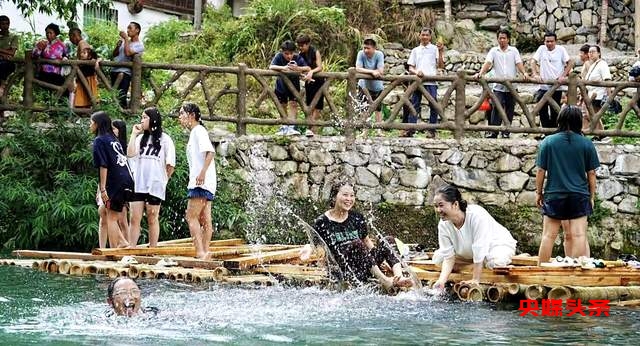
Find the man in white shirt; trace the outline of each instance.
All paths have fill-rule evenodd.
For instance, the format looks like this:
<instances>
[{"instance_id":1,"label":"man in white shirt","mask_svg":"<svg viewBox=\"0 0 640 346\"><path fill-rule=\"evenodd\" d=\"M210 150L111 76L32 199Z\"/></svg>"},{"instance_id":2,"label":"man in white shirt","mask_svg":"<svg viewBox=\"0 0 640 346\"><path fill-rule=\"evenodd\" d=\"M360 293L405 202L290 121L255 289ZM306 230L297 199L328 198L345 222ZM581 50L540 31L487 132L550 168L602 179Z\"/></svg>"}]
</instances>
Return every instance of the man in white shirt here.
<instances>
[{"instance_id":1,"label":"man in white shirt","mask_svg":"<svg viewBox=\"0 0 640 346\"><path fill-rule=\"evenodd\" d=\"M541 81L556 81L563 82L571 71L573 67L573 62L565 48L561 46L556 45L556 34L552 32L546 32L544 38L544 45L539 46L531 61L531 66L534 79ZM557 128L557 122L558 112L547 102L539 112L540 123L543 128ZM560 106L561 99L563 91L567 90L567 86L560 86L552 95L553 100ZM548 84L542 84L536 94L536 102L540 102L545 93L552 87Z\"/></svg>"},{"instance_id":2,"label":"man in white shirt","mask_svg":"<svg viewBox=\"0 0 640 346\"><path fill-rule=\"evenodd\" d=\"M492 68L495 78L502 78L513 79L517 77L518 70L527 80L528 76L526 72L519 52L516 48L509 45L510 33L507 29L500 29L497 33L498 46L491 48L479 73L475 75L475 78L482 78ZM506 113L509 123L513 121L515 103L513 96L505 85L496 82L493 91L499 100ZM493 107L489 125L498 126L502 125L502 119L497 111L497 107ZM490 132L486 134L486 138L497 138L498 132ZM502 138L509 138L511 134L505 130L502 134Z\"/></svg>"},{"instance_id":3,"label":"man in white shirt","mask_svg":"<svg viewBox=\"0 0 640 346\"><path fill-rule=\"evenodd\" d=\"M412 49L408 60L409 72L421 78L427 76L437 76L437 68L444 68L444 60L443 55L444 49L444 45L439 42L435 45L431 44L433 31L425 26L420 33L420 45ZM411 102L416 112L415 114L409 114L403 122L416 123L421 111L422 92L418 89L413 94L411 98ZM437 85L435 81L427 81L422 85L433 98L437 100ZM430 114L429 123L433 124L437 124L439 113L430 105ZM435 130L428 130L428 136L432 138L435 137ZM412 136L412 133L407 134Z\"/></svg>"}]
</instances>

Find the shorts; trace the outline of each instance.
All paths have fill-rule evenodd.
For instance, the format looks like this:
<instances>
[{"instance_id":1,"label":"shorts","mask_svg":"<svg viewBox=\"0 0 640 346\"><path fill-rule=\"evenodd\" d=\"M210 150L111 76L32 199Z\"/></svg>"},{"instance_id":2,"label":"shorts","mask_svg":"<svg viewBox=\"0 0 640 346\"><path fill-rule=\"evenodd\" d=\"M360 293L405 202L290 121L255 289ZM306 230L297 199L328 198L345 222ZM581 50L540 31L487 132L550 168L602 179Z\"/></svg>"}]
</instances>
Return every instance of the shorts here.
<instances>
[{"instance_id":1,"label":"shorts","mask_svg":"<svg viewBox=\"0 0 640 346\"><path fill-rule=\"evenodd\" d=\"M131 202L145 202L150 205L161 205L161 204L163 200L155 196L151 195L147 193L133 193L132 197Z\"/></svg>"},{"instance_id":2,"label":"shorts","mask_svg":"<svg viewBox=\"0 0 640 346\"><path fill-rule=\"evenodd\" d=\"M109 196L109 200L105 203L105 207L110 210L118 212L122 212L122 211L129 201L131 201L133 195L133 191L128 188L119 190L114 196Z\"/></svg>"},{"instance_id":3,"label":"shorts","mask_svg":"<svg viewBox=\"0 0 640 346\"><path fill-rule=\"evenodd\" d=\"M187 198L191 199L192 198L203 198L207 200L208 201L213 201L215 198L214 194L209 191L199 187L197 187L192 189L188 189L188 191Z\"/></svg>"},{"instance_id":4,"label":"shorts","mask_svg":"<svg viewBox=\"0 0 640 346\"><path fill-rule=\"evenodd\" d=\"M380 95L382 91L376 91L368 90L369 94L371 97L372 102L374 102ZM362 90L360 90L359 92L358 99L362 101L361 102L365 103L369 103L367 98ZM382 109L382 102L376 107L375 111L381 111Z\"/></svg>"},{"instance_id":5,"label":"shorts","mask_svg":"<svg viewBox=\"0 0 640 346\"><path fill-rule=\"evenodd\" d=\"M305 97L306 105L310 106L312 102L316 94L317 94L324 84L324 79L316 79L316 82L309 82L305 84ZM317 103L314 108L315 109L322 110L324 105L324 95L320 95Z\"/></svg>"},{"instance_id":6,"label":"shorts","mask_svg":"<svg viewBox=\"0 0 640 346\"><path fill-rule=\"evenodd\" d=\"M542 214L553 219L560 220L569 220L591 215L593 212L590 199L588 196L576 194L570 194L565 197L558 199L544 201L542 208Z\"/></svg>"},{"instance_id":7,"label":"shorts","mask_svg":"<svg viewBox=\"0 0 640 346\"><path fill-rule=\"evenodd\" d=\"M297 100L291 91L285 86L284 85L284 90L275 89L275 93L278 99L281 104L286 104L291 101L296 102L297 102ZM300 92L299 86L295 89ZM293 84L296 85L296 83Z\"/></svg>"}]
</instances>

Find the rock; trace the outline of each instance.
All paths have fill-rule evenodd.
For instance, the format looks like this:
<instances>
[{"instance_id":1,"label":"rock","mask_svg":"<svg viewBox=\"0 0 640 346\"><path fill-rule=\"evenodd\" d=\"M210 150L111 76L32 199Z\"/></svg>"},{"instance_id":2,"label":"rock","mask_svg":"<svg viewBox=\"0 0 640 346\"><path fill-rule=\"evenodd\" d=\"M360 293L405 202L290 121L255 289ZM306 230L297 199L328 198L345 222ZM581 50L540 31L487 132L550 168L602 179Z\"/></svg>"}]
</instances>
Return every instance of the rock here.
<instances>
[{"instance_id":1,"label":"rock","mask_svg":"<svg viewBox=\"0 0 640 346\"><path fill-rule=\"evenodd\" d=\"M476 111L470 115L469 121L470 123L475 125L485 120L485 112L483 111Z\"/></svg>"},{"instance_id":2,"label":"rock","mask_svg":"<svg viewBox=\"0 0 640 346\"><path fill-rule=\"evenodd\" d=\"M268 145L267 150L267 152L271 160L278 161L286 160L289 156L287 150L282 147L278 145Z\"/></svg>"},{"instance_id":3,"label":"rock","mask_svg":"<svg viewBox=\"0 0 640 346\"><path fill-rule=\"evenodd\" d=\"M474 155L469 164L470 167L475 168L483 169L487 167L488 165L487 159L479 155Z\"/></svg>"},{"instance_id":4,"label":"rock","mask_svg":"<svg viewBox=\"0 0 640 346\"><path fill-rule=\"evenodd\" d=\"M466 3L464 7L464 10L467 11L486 11L486 6L481 4Z\"/></svg>"},{"instance_id":5,"label":"rock","mask_svg":"<svg viewBox=\"0 0 640 346\"><path fill-rule=\"evenodd\" d=\"M519 193L516 199L516 204L524 206L528 206L535 207L536 205L536 193L533 191L524 191L520 193Z\"/></svg>"},{"instance_id":6,"label":"rock","mask_svg":"<svg viewBox=\"0 0 640 346\"><path fill-rule=\"evenodd\" d=\"M522 156L536 154L537 152L537 146L531 142L529 143L523 143L523 145L519 145L513 146L510 149L510 153L513 155L520 157Z\"/></svg>"},{"instance_id":7,"label":"rock","mask_svg":"<svg viewBox=\"0 0 640 346\"><path fill-rule=\"evenodd\" d=\"M588 28L593 26L592 15L592 10L590 9L585 9L581 13L580 12L582 25Z\"/></svg>"},{"instance_id":8,"label":"rock","mask_svg":"<svg viewBox=\"0 0 640 346\"><path fill-rule=\"evenodd\" d=\"M405 154L403 153L395 153L390 155L391 162L401 166L405 166L406 164L407 158Z\"/></svg>"},{"instance_id":9,"label":"rock","mask_svg":"<svg viewBox=\"0 0 640 346\"><path fill-rule=\"evenodd\" d=\"M591 33L590 29L584 26L580 26L576 31L576 34L579 35L587 35Z\"/></svg>"},{"instance_id":10,"label":"rock","mask_svg":"<svg viewBox=\"0 0 640 346\"><path fill-rule=\"evenodd\" d=\"M597 193L598 197L602 200L608 200L624 192L624 187L621 183L616 180L604 180L606 181L598 182L597 187Z\"/></svg>"},{"instance_id":11,"label":"rock","mask_svg":"<svg viewBox=\"0 0 640 346\"><path fill-rule=\"evenodd\" d=\"M615 162L617 157L618 157L618 153L614 152L611 148L608 148L604 149L602 148L598 150L598 154L599 160L601 164L608 164L606 165L612 164Z\"/></svg>"},{"instance_id":12,"label":"rock","mask_svg":"<svg viewBox=\"0 0 640 346\"><path fill-rule=\"evenodd\" d=\"M417 169L427 169L427 166L425 160L420 157L414 157L411 161L412 165Z\"/></svg>"},{"instance_id":13,"label":"rock","mask_svg":"<svg viewBox=\"0 0 640 346\"><path fill-rule=\"evenodd\" d=\"M571 0L559 0L559 6L563 8L571 8Z\"/></svg>"},{"instance_id":14,"label":"rock","mask_svg":"<svg viewBox=\"0 0 640 346\"><path fill-rule=\"evenodd\" d=\"M377 164L371 164L367 166L367 169L373 173L377 178L380 178L381 176L382 170L382 166Z\"/></svg>"},{"instance_id":15,"label":"rock","mask_svg":"<svg viewBox=\"0 0 640 346\"><path fill-rule=\"evenodd\" d=\"M325 172L326 170L324 166L315 166L310 169L309 176L310 179L313 183L318 184L322 183L324 178Z\"/></svg>"},{"instance_id":16,"label":"rock","mask_svg":"<svg viewBox=\"0 0 640 346\"><path fill-rule=\"evenodd\" d=\"M494 192L496 189L496 178L485 170L469 169L464 169L455 165L451 171L452 183L458 186L469 189L490 192Z\"/></svg>"},{"instance_id":17,"label":"rock","mask_svg":"<svg viewBox=\"0 0 640 346\"><path fill-rule=\"evenodd\" d=\"M547 12L551 13L555 11L558 6L558 2L555 0L546 0L546 8Z\"/></svg>"},{"instance_id":18,"label":"rock","mask_svg":"<svg viewBox=\"0 0 640 346\"><path fill-rule=\"evenodd\" d=\"M602 201L600 205L601 207L610 211L613 213L617 213L618 210L618 206L614 203L610 201Z\"/></svg>"},{"instance_id":19,"label":"rock","mask_svg":"<svg viewBox=\"0 0 640 346\"><path fill-rule=\"evenodd\" d=\"M368 161L368 157L366 157L362 155L355 151L347 151L339 153L338 156L341 160L341 161L349 164L353 166L360 166L365 165Z\"/></svg>"},{"instance_id":20,"label":"rock","mask_svg":"<svg viewBox=\"0 0 640 346\"><path fill-rule=\"evenodd\" d=\"M301 172L305 173L309 172L310 168L310 164L306 163L303 162L298 165L298 171Z\"/></svg>"},{"instance_id":21,"label":"rock","mask_svg":"<svg viewBox=\"0 0 640 346\"><path fill-rule=\"evenodd\" d=\"M390 167L382 166L380 177L380 181L384 184L389 184L394 177L395 175L395 171L391 168Z\"/></svg>"},{"instance_id":22,"label":"rock","mask_svg":"<svg viewBox=\"0 0 640 346\"><path fill-rule=\"evenodd\" d=\"M268 170L273 169L274 165L274 163L267 158L265 157L252 155L250 156L249 157L249 161L250 167L254 170Z\"/></svg>"},{"instance_id":23,"label":"rock","mask_svg":"<svg viewBox=\"0 0 640 346\"><path fill-rule=\"evenodd\" d=\"M640 157L636 155L630 154L623 154L619 155L615 161L615 165L612 171L613 174L626 175L637 175L640 171Z\"/></svg>"},{"instance_id":24,"label":"rock","mask_svg":"<svg viewBox=\"0 0 640 346\"><path fill-rule=\"evenodd\" d=\"M529 180L529 175L520 171L516 171L503 175L499 179L499 185L501 190L506 191L521 191Z\"/></svg>"},{"instance_id":25,"label":"rock","mask_svg":"<svg viewBox=\"0 0 640 346\"><path fill-rule=\"evenodd\" d=\"M353 177L355 174L355 167L350 165L346 163L343 163L341 167L343 175L349 177Z\"/></svg>"},{"instance_id":26,"label":"rock","mask_svg":"<svg viewBox=\"0 0 640 346\"><path fill-rule=\"evenodd\" d=\"M456 13L456 18L459 19L465 19L478 20L486 18L487 13L483 10L484 11L469 11L465 10L460 12Z\"/></svg>"},{"instance_id":27,"label":"rock","mask_svg":"<svg viewBox=\"0 0 640 346\"><path fill-rule=\"evenodd\" d=\"M600 165L595 171L596 175L596 177L602 179L606 179L610 177L610 172L608 166L604 165Z\"/></svg>"},{"instance_id":28,"label":"rock","mask_svg":"<svg viewBox=\"0 0 640 346\"><path fill-rule=\"evenodd\" d=\"M357 200L369 203L378 203L382 200L382 196L380 192L376 189L366 188L358 188L356 185L356 198Z\"/></svg>"},{"instance_id":29,"label":"rock","mask_svg":"<svg viewBox=\"0 0 640 346\"><path fill-rule=\"evenodd\" d=\"M535 13L535 16L538 17L546 11L546 5L544 1L537 1L536 0L534 9Z\"/></svg>"},{"instance_id":30,"label":"rock","mask_svg":"<svg viewBox=\"0 0 640 346\"><path fill-rule=\"evenodd\" d=\"M412 205L417 206L422 206L424 202L424 196L422 191L411 191L397 190L399 191L392 192L386 191L383 195L384 200L389 203L396 204Z\"/></svg>"},{"instance_id":31,"label":"rock","mask_svg":"<svg viewBox=\"0 0 640 346\"><path fill-rule=\"evenodd\" d=\"M295 145L291 144L289 147L289 151L293 159L298 162L307 161L306 155L305 154L303 150L298 149Z\"/></svg>"},{"instance_id":32,"label":"rock","mask_svg":"<svg viewBox=\"0 0 640 346\"><path fill-rule=\"evenodd\" d=\"M251 175L252 177L254 182L260 186L269 186L275 183L276 177L271 171L265 170L256 170L258 171L253 171Z\"/></svg>"},{"instance_id":33,"label":"rock","mask_svg":"<svg viewBox=\"0 0 640 346\"><path fill-rule=\"evenodd\" d=\"M370 171L367 169L363 167L358 167L357 166L355 175L357 184L363 185L365 186L374 187L379 186L379 181L377 177Z\"/></svg>"},{"instance_id":34,"label":"rock","mask_svg":"<svg viewBox=\"0 0 640 346\"><path fill-rule=\"evenodd\" d=\"M283 184L286 190L286 186L291 186L293 191L293 198L297 199L308 198L310 195L310 191L308 181L306 174L301 174L297 173L292 176L289 181L288 181Z\"/></svg>"},{"instance_id":35,"label":"rock","mask_svg":"<svg viewBox=\"0 0 640 346\"><path fill-rule=\"evenodd\" d=\"M509 204L509 198L505 194L483 193L476 193L477 201L483 204L488 205L493 205L502 207Z\"/></svg>"},{"instance_id":36,"label":"rock","mask_svg":"<svg viewBox=\"0 0 640 346\"><path fill-rule=\"evenodd\" d=\"M624 198L620 195L613 197L613 202L617 204L619 204L623 199Z\"/></svg>"},{"instance_id":37,"label":"rock","mask_svg":"<svg viewBox=\"0 0 640 346\"><path fill-rule=\"evenodd\" d=\"M334 162L333 156L328 152L327 152L323 150L313 149L309 151L308 158L309 162L313 165L318 166L325 166L333 164Z\"/></svg>"},{"instance_id":38,"label":"rock","mask_svg":"<svg viewBox=\"0 0 640 346\"><path fill-rule=\"evenodd\" d=\"M530 158L525 160L520 170L526 173L531 174L533 173L531 172L534 167L536 167L536 162L535 158Z\"/></svg>"},{"instance_id":39,"label":"rock","mask_svg":"<svg viewBox=\"0 0 640 346\"><path fill-rule=\"evenodd\" d=\"M618 205L618 211L624 213L634 214L638 214L640 210L638 207L638 197L630 195L627 195Z\"/></svg>"},{"instance_id":40,"label":"rock","mask_svg":"<svg viewBox=\"0 0 640 346\"><path fill-rule=\"evenodd\" d=\"M404 48L402 44L397 42L389 42L384 44L384 49L398 50L402 50Z\"/></svg>"},{"instance_id":41,"label":"rock","mask_svg":"<svg viewBox=\"0 0 640 346\"><path fill-rule=\"evenodd\" d=\"M479 24L479 28L483 30L497 31L499 29L503 26L507 24L507 20L504 18L484 18Z\"/></svg>"},{"instance_id":42,"label":"rock","mask_svg":"<svg viewBox=\"0 0 640 346\"><path fill-rule=\"evenodd\" d=\"M375 145L371 150L370 158L369 159L369 163L374 164L381 164L386 162L390 162L391 160L390 158L391 152L390 148L387 146Z\"/></svg>"},{"instance_id":43,"label":"rock","mask_svg":"<svg viewBox=\"0 0 640 346\"><path fill-rule=\"evenodd\" d=\"M576 31L571 27L565 27L567 28L562 28L556 32L557 38L558 40L562 40L565 41L571 39L576 36Z\"/></svg>"},{"instance_id":44,"label":"rock","mask_svg":"<svg viewBox=\"0 0 640 346\"><path fill-rule=\"evenodd\" d=\"M407 146L404 150L405 154L409 157L421 157L422 155L422 151L419 147L411 146Z\"/></svg>"},{"instance_id":45,"label":"rock","mask_svg":"<svg viewBox=\"0 0 640 346\"><path fill-rule=\"evenodd\" d=\"M405 71L404 65L399 65L391 67L388 71L388 74L393 75L401 75L405 74L406 69Z\"/></svg>"},{"instance_id":46,"label":"rock","mask_svg":"<svg viewBox=\"0 0 640 346\"><path fill-rule=\"evenodd\" d=\"M488 170L495 172L508 172L520 170L521 166L521 163L518 157L509 154L505 154L500 157L497 161L489 165Z\"/></svg>"},{"instance_id":47,"label":"rock","mask_svg":"<svg viewBox=\"0 0 640 346\"><path fill-rule=\"evenodd\" d=\"M546 24L546 30L549 31L554 31L556 27L556 19L555 15L550 15L547 17Z\"/></svg>"},{"instance_id":48,"label":"rock","mask_svg":"<svg viewBox=\"0 0 640 346\"><path fill-rule=\"evenodd\" d=\"M426 187L430 183L431 177L431 169L430 167L426 169L409 170L405 169L399 170L398 173L401 185L409 187L412 187L421 189Z\"/></svg>"},{"instance_id":49,"label":"rock","mask_svg":"<svg viewBox=\"0 0 640 346\"><path fill-rule=\"evenodd\" d=\"M455 149L448 149L443 152L442 153L439 158L439 161L442 163L447 162L451 164L457 164L461 161L463 157L463 153L459 151L460 150L453 148Z\"/></svg>"},{"instance_id":50,"label":"rock","mask_svg":"<svg viewBox=\"0 0 640 346\"><path fill-rule=\"evenodd\" d=\"M298 164L294 161L277 161L275 162L274 163L274 170L276 175L281 176L296 172L298 168Z\"/></svg>"},{"instance_id":51,"label":"rock","mask_svg":"<svg viewBox=\"0 0 640 346\"><path fill-rule=\"evenodd\" d=\"M460 28L461 29L470 31L474 31L476 28L474 21L470 19L465 19L457 21L455 24L454 24L456 28Z\"/></svg>"},{"instance_id":52,"label":"rock","mask_svg":"<svg viewBox=\"0 0 640 346\"><path fill-rule=\"evenodd\" d=\"M447 37L452 37L455 33L455 25L452 23L448 22L444 20L437 20L435 24L435 30L438 34L438 36ZM435 42L435 37L434 39L434 44Z\"/></svg>"}]
</instances>

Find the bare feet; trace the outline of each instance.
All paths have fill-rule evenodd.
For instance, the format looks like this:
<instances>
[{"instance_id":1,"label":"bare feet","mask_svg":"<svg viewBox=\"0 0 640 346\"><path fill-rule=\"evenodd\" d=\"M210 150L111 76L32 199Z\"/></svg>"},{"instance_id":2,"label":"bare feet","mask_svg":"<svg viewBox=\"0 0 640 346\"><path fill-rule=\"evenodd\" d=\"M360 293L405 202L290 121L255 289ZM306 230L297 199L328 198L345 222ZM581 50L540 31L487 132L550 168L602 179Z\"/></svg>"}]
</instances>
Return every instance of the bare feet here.
<instances>
[{"instance_id":1,"label":"bare feet","mask_svg":"<svg viewBox=\"0 0 640 346\"><path fill-rule=\"evenodd\" d=\"M197 254L196 257L197 258L201 260L211 260L212 256L212 254L211 252L207 252L204 254Z\"/></svg>"}]
</instances>

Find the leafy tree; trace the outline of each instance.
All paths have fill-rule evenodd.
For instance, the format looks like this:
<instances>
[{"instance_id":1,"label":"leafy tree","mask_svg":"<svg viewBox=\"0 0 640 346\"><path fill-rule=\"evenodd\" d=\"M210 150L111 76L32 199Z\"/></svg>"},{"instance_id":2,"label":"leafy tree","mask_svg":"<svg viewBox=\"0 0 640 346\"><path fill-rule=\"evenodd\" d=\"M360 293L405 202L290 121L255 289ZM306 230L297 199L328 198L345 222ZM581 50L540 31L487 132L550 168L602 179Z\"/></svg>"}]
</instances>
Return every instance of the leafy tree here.
<instances>
[{"instance_id":1,"label":"leafy tree","mask_svg":"<svg viewBox=\"0 0 640 346\"><path fill-rule=\"evenodd\" d=\"M108 8L111 4L113 0L0 0L2 2L12 2L21 11L23 15L28 17L36 13L41 13L49 15L58 15L61 19L70 20L77 18L77 7L84 3L104 8Z\"/></svg>"}]
</instances>

